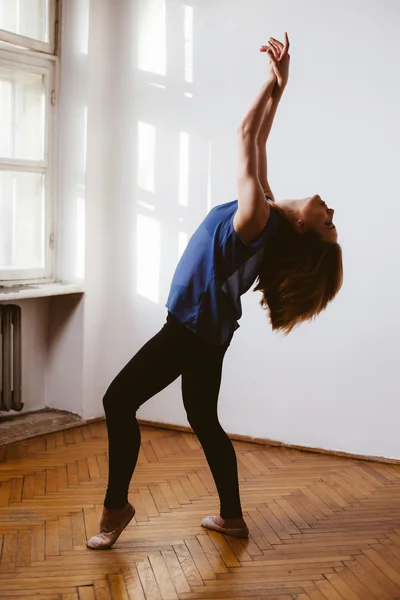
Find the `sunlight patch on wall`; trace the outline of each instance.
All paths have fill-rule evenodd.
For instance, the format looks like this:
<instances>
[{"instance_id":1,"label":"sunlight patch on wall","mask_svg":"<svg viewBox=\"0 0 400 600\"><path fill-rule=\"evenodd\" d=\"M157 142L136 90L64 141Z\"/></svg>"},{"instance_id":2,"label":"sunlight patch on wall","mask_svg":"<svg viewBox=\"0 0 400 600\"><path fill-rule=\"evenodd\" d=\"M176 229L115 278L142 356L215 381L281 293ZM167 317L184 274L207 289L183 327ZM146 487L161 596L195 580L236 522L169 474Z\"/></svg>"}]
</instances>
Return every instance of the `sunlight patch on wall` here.
<instances>
[{"instance_id":1,"label":"sunlight patch on wall","mask_svg":"<svg viewBox=\"0 0 400 600\"><path fill-rule=\"evenodd\" d=\"M86 209L85 196L85 186L79 186L79 194L77 197L77 204L76 208L77 212L76 217L76 229L77 233L76 242L76 268L75 275L80 279L84 280L85 276L85 232Z\"/></svg>"},{"instance_id":2,"label":"sunlight patch on wall","mask_svg":"<svg viewBox=\"0 0 400 600\"><path fill-rule=\"evenodd\" d=\"M211 178L212 156L212 143L210 140L208 143L208 166L207 171L208 169L207 178L207 214L211 209L212 205L211 192Z\"/></svg>"},{"instance_id":3,"label":"sunlight patch on wall","mask_svg":"<svg viewBox=\"0 0 400 600\"><path fill-rule=\"evenodd\" d=\"M137 203L138 205L142 206L147 209L154 211L156 207L148 203L141 200L138 200Z\"/></svg>"},{"instance_id":4,"label":"sunlight patch on wall","mask_svg":"<svg viewBox=\"0 0 400 600\"><path fill-rule=\"evenodd\" d=\"M178 258L179 260L188 244L188 234L180 231L179 233L178 240Z\"/></svg>"},{"instance_id":5,"label":"sunlight patch on wall","mask_svg":"<svg viewBox=\"0 0 400 600\"><path fill-rule=\"evenodd\" d=\"M87 156L87 139L88 117L88 107L87 104L84 108L84 112L83 119L84 123L83 130L83 134L84 138L83 143L83 173L86 174Z\"/></svg>"},{"instance_id":6,"label":"sunlight patch on wall","mask_svg":"<svg viewBox=\"0 0 400 600\"><path fill-rule=\"evenodd\" d=\"M79 24L79 28L78 28L80 39L80 50L83 55L88 55L89 43L89 18L90 0L81 0L80 2L76 3L76 7L79 12L78 20Z\"/></svg>"},{"instance_id":7,"label":"sunlight patch on wall","mask_svg":"<svg viewBox=\"0 0 400 600\"><path fill-rule=\"evenodd\" d=\"M166 86L158 83L152 82L148 82L149 85L156 88L161 89L166 89Z\"/></svg>"},{"instance_id":8,"label":"sunlight patch on wall","mask_svg":"<svg viewBox=\"0 0 400 600\"><path fill-rule=\"evenodd\" d=\"M186 132L180 132L179 141L179 204L186 207L188 206L189 175L189 134Z\"/></svg>"},{"instance_id":9,"label":"sunlight patch on wall","mask_svg":"<svg viewBox=\"0 0 400 600\"><path fill-rule=\"evenodd\" d=\"M166 76L167 71L166 50L166 4L165 0L141 0L139 3L139 23L138 46L138 69L163 76Z\"/></svg>"},{"instance_id":10,"label":"sunlight patch on wall","mask_svg":"<svg viewBox=\"0 0 400 600\"><path fill-rule=\"evenodd\" d=\"M155 127L143 122L138 122L138 187L151 193L155 193L155 155L156 133Z\"/></svg>"},{"instance_id":11,"label":"sunlight patch on wall","mask_svg":"<svg viewBox=\"0 0 400 600\"><path fill-rule=\"evenodd\" d=\"M193 7L188 5L183 5L184 15L184 60L185 78L185 82L189 83L193 83Z\"/></svg>"},{"instance_id":12,"label":"sunlight patch on wall","mask_svg":"<svg viewBox=\"0 0 400 600\"><path fill-rule=\"evenodd\" d=\"M141 296L155 303L159 303L159 280L160 272L161 234L160 223L148 217L138 214L137 219L137 233L136 237L137 243L137 293Z\"/></svg>"},{"instance_id":13,"label":"sunlight patch on wall","mask_svg":"<svg viewBox=\"0 0 400 600\"><path fill-rule=\"evenodd\" d=\"M80 280L84 280L85 276L86 232L86 188L85 181L86 177L87 155L87 142L88 120L88 107L86 104L83 108L81 125L82 127L82 159L81 168L79 172L79 183L77 184L76 207L76 212L75 216L76 222L76 243L75 266L75 271L74 275Z\"/></svg>"}]
</instances>

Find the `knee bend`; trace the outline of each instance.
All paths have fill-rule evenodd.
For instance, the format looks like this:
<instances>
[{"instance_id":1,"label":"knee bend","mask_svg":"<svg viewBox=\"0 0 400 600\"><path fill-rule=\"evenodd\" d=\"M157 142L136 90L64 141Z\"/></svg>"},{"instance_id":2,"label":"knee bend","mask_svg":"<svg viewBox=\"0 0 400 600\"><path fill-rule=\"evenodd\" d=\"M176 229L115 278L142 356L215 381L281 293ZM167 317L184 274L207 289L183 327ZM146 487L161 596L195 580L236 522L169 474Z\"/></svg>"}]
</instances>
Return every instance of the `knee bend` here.
<instances>
[{"instance_id":1,"label":"knee bend","mask_svg":"<svg viewBox=\"0 0 400 600\"><path fill-rule=\"evenodd\" d=\"M103 398L103 405L105 413L109 414L116 410L120 410L121 406L124 402L124 395L115 383L113 381L108 388Z\"/></svg>"},{"instance_id":2,"label":"knee bend","mask_svg":"<svg viewBox=\"0 0 400 600\"><path fill-rule=\"evenodd\" d=\"M129 391L117 381L113 381L108 388L103 398L103 405L106 416L110 416L114 414L128 414L130 415L135 414L142 403L139 395L129 393Z\"/></svg>"},{"instance_id":3,"label":"knee bend","mask_svg":"<svg viewBox=\"0 0 400 600\"><path fill-rule=\"evenodd\" d=\"M113 390L112 387L112 383L108 388L104 396L103 397L103 404L104 410L106 413L110 411L115 404L116 395Z\"/></svg>"},{"instance_id":4,"label":"knee bend","mask_svg":"<svg viewBox=\"0 0 400 600\"><path fill-rule=\"evenodd\" d=\"M217 415L211 415L204 412L191 412L187 412L187 418L189 423L192 428L196 433L202 431L208 431L217 429L221 428Z\"/></svg>"}]
</instances>

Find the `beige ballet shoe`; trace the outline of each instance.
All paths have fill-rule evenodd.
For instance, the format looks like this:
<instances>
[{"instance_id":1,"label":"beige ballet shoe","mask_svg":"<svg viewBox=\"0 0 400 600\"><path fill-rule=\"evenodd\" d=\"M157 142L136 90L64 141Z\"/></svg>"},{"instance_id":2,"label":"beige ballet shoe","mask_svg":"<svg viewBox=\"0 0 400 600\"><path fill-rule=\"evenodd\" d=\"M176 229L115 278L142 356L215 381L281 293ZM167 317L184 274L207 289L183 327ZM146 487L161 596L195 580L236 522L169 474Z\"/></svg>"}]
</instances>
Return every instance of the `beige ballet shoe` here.
<instances>
[{"instance_id":1,"label":"beige ballet shoe","mask_svg":"<svg viewBox=\"0 0 400 600\"><path fill-rule=\"evenodd\" d=\"M108 532L102 527L101 531L87 541L87 547L91 549L109 549L117 540L122 532L127 526L134 516L135 515L135 511L134 507L130 504L128 504L128 509L126 514L117 528L109 532Z\"/></svg>"},{"instance_id":2,"label":"beige ballet shoe","mask_svg":"<svg viewBox=\"0 0 400 600\"><path fill-rule=\"evenodd\" d=\"M234 537L239 538L248 538L249 534L249 531L247 527L237 528L227 528L219 526L214 520L214 516L209 516L201 519L201 525L206 528L212 530Z\"/></svg>"}]
</instances>

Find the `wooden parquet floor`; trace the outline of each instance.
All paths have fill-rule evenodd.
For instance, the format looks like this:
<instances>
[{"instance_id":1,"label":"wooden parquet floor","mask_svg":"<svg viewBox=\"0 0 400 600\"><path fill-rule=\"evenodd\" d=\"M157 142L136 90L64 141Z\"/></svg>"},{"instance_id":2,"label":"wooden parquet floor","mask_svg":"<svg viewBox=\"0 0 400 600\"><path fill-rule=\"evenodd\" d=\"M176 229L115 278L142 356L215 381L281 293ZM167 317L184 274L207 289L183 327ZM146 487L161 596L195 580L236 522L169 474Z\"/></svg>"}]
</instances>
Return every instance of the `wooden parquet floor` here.
<instances>
[{"instance_id":1,"label":"wooden parquet floor","mask_svg":"<svg viewBox=\"0 0 400 600\"><path fill-rule=\"evenodd\" d=\"M400 600L400 466L314 454L294 450L235 442L238 459L243 507L251 535L249 540L241 541L204 530L199 524L201 516L217 513L218 505L216 490L196 437L191 434L143 427L139 464L132 481L130 498L136 508L136 516L111 551L89 551L85 545L86 539L97 532L107 477L107 439L104 421L0 447L0 599L73 600L209 600L222 598L284 600Z\"/></svg>"}]
</instances>

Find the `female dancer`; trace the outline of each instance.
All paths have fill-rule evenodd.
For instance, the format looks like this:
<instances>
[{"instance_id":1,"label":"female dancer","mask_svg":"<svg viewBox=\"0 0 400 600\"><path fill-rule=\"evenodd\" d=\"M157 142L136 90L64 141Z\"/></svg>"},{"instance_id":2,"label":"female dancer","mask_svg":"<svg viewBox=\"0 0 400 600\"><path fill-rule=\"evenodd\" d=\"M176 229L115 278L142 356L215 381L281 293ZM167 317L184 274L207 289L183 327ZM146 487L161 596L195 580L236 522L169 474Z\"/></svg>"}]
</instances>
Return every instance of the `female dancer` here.
<instances>
[{"instance_id":1,"label":"female dancer","mask_svg":"<svg viewBox=\"0 0 400 600\"><path fill-rule=\"evenodd\" d=\"M268 310L273 329L288 333L300 322L311 319L324 309L340 289L342 281L342 257L333 220L333 212L317 194L304 199L276 202L267 180L266 143L280 99L287 83L289 70L289 41L286 33L284 44L273 38L259 49L270 57L268 78L238 128L238 200L214 207L193 235L176 269L167 303L168 313L166 323L158 333L142 347L112 382L103 399L109 440L109 480L99 532L86 543L92 549L110 549L136 512L128 500L128 489L136 464L140 446L140 432L135 413L143 403L181 376L183 400L189 422L201 444L216 484L220 501L220 515L203 518L201 525L237 537L248 537L248 530L241 511L236 458L233 445L219 423L217 409L223 359L242 313L240 298L256 280L256 289L262 292L261 305Z\"/></svg>"}]
</instances>

